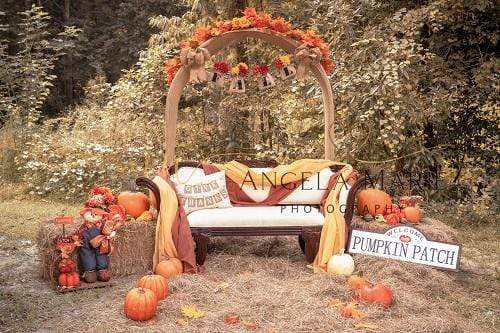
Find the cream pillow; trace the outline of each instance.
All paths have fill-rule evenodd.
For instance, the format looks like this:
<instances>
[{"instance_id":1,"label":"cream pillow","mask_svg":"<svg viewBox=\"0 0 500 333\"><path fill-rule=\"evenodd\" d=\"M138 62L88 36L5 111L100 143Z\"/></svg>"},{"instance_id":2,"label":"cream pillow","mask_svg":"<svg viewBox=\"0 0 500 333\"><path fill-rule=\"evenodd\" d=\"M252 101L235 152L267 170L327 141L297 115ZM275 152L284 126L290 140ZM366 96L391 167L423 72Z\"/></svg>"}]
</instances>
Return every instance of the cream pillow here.
<instances>
[{"instance_id":1,"label":"cream pillow","mask_svg":"<svg viewBox=\"0 0 500 333\"><path fill-rule=\"evenodd\" d=\"M182 182L182 179L174 177L171 178L175 185L179 197L186 213L187 214L196 210L212 208L223 208L232 207L226 187L225 172L221 171L216 173L202 177L198 177L187 180L187 182Z\"/></svg>"}]
</instances>

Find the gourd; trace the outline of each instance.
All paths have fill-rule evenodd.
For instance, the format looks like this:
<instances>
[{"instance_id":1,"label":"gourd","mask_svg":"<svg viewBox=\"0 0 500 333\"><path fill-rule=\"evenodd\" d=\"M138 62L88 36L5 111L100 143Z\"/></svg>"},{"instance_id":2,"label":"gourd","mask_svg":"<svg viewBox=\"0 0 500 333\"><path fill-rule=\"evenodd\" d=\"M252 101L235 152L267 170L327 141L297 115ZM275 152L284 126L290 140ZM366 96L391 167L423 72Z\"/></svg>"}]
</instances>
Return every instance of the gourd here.
<instances>
[{"instance_id":1,"label":"gourd","mask_svg":"<svg viewBox=\"0 0 500 333\"><path fill-rule=\"evenodd\" d=\"M340 254L334 255L329 259L327 266L327 272L342 275L351 275L354 271L354 261L350 255L344 253L344 249Z\"/></svg>"},{"instance_id":2,"label":"gourd","mask_svg":"<svg viewBox=\"0 0 500 333\"><path fill-rule=\"evenodd\" d=\"M176 258L171 258L162 261L156 265L155 273L160 275L168 279L169 278L175 276L183 272L182 264L180 260Z\"/></svg>"},{"instance_id":3,"label":"gourd","mask_svg":"<svg viewBox=\"0 0 500 333\"><path fill-rule=\"evenodd\" d=\"M160 275L151 274L141 277L137 283L137 287L149 289L153 291L157 297L157 300L163 300L167 296L169 291L168 280L164 277Z\"/></svg>"},{"instance_id":4,"label":"gourd","mask_svg":"<svg viewBox=\"0 0 500 333\"><path fill-rule=\"evenodd\" d=\"M138 321L145 321L150 319L154 317L156 313L158 300L155 294L152 290L144 288L134 288L126 294L124 305L124 312L127 318Z\"/></svg>"},{"instance_id":5,"label":"gourd","mask_svg":"<svg viewBox=\"0 0 500 333\"><path fill-rule=\"evenodd\" d=\"M422 212L420 208L416 207L411 207L411 206L403 209L403 214L406 219L410 222L415 224L419 223L422 215Z\"/></svg>"},{"instance_id":6,"label":"gourd","mask_svg":"<svg viewBox=\"0 0 500 333\"><path fill-rule=\"evenodd\" d=\"M368 303L374 303L383 305L387 307L391 306L393 301L393 294L391 289L383 285L379 284L373 285L368 284L361 287L357 292L357 296L359 300Z\"/></svg>"},{"instance_id":7,"label":"gourd","mask_svg":"<svg viewBox=\"0 0 500 333\"><path fill-rule=\"evenodd\" d=\"M148 197L144 193L140 192L132 192L126 191L120 193L117 199L118 204L122 205L125 209L126 213L130 215L134 218L138 218L143 212L149 210L150 204Z\"/></svg>"},{"instance_id":8,"label":"gourd","mask_svg":"<svg viewBox=\"0 0 500 333\"><path fill-rule=\"evenodd\" d=\"M392 200L390 196L385 192L381 190L377 189L366 189L358 193L357 198L357 211L359 215L364 215L369 214L373 216L380 214L385 215L388 209L392 208Z\"/></svg>"},{"instance_id":9,"label":"gourd","mask_svg":"<svg viewBox=\"0 0 500 333\"><path fill-rule=\"evenodd\" d=\"M74 272L70 273L61 273L58 278L58 283L60 287L65 288L70 288L75 287L80 285L80 280L79 276L77 272Z\"/></svg>"}]
</instances>

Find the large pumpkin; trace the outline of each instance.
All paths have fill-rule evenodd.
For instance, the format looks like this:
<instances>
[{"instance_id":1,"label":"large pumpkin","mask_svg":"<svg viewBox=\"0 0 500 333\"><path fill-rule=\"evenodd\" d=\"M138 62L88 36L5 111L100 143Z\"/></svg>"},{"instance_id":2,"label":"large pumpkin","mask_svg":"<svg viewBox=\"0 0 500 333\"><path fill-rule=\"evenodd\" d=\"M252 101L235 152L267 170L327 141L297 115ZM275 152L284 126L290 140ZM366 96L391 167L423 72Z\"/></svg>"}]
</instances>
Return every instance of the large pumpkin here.
<instances>
[{"instance_id":1,"label":"large pumpkin","mask_svg":"<svg viewBox=\"0 0 500 333\"><path fill-rule=\"evenodd\" d=\"M385 192L381 190L377 189L366 189L358 193L357 198L357 210L359 215L363 216L367 214L374 216L379 214L385 215L387 211L391 209L392 205L392 200L390 196Z\"/></svg>"},{"instance_id":2,"label":"large pumpkin","mask_svg":"<svg viewBox=\"0 0 500 333\"><path fill-rule=\"evenodd\" d=\"M364 302L371 303L375 303L383 305L387 307L391 306L393 299L393 294L391 289L383 285L379 284L374 285L366 284L357 290L357 295L359 299Z\"/></svg>"},{"instance_id":3,"label":"large pumpkin","mask_svg":"<svg viewBox=\"0 0 500 333\"><path fill-rule=\"evenodd\" d=\"M152 290L144 288L134 288L127 293L125 298L124 307L124 312L127 318L138 321L145 321L150 319L154 317L156 313L157 307L157 298L155 294Z\"/></svg>"},{"instance_id":4,"label":"large pumpkin","mask_svg":"<svg viewBox=\"0 0 500 333\"><path fill-rule=\"evenodd\" d=\"M177 275L181 273L182 273L183 269L182 267L182 263L179 259L175 258L171 258L162 261L156 265L155 273L160 275L168 279L169 278Z\"/></svg>"},{"instance_id":5,"label":"large pumpkin","mask_svg":"<svg viewBox=\"0 0 500 333\"><path fill-rule=\"evenodd\" d=\"M354 262L351 256L348 254L343 253L342 249L342 253L332 256L329 260L327 264L327 272L342 275L351 275L354 270Z\"/></svg>"},{"instance_id":6,"label":"large pumpkin","mask_svg":"<svg viewBox=\"0 0 500 333\"><path fill-rule=\"evenodd\" d=\"M403 211L403 216L410 222L415 224L419 223L422 215L422 212L420 208L416 207L413 207L409 206L411 207L406 207Z\"/></svg>"},{"instance_id":7,"label":"large pumpkin","mask_svg":"<svg viewBox=\"0 0 500 333\"><path fill-rule=\"evenodd\" d=\"M70 273L62 273L59 275L58 282L60 287L65 288L70 288L75 287L80 285L80 281L79 276L77 272L74 272Z\"/></svg>"},{"instance_id":8,"label":"large pumpkin","mask_svg":"<svg viewBox=\"0 0 500 333\"><path fill-rule=\"evenodd\" d=\"M152 275L148 275L141 277L137 283L137 287L140 287L152 290L156 295L158 300L163 300L168 294L169 288L167 279L160 275L156 275L150 274Z\"/></svg>"},{"instance_id":9,"label":"large pumpkin","mask_svg":"<svg viewBox=\"0 0 500 333\"><path fill-rule=\"evenodd\" d=\"M144 193L138 192L132 192L126 191L120 193L117 199L118 204L122 205L125 209L127 214L131 215L133 218L137 218L145 211L149 210L150 205L148 197Z\"/></svg>"}]
</instances>

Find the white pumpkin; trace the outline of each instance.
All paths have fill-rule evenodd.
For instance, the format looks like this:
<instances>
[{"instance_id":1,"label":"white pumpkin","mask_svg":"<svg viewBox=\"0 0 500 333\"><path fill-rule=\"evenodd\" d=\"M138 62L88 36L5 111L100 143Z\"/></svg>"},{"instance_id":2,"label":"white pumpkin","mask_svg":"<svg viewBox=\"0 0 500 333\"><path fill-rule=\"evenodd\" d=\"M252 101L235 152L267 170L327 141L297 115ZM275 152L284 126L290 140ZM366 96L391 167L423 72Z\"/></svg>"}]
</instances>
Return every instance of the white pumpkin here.
<instances>
[{"instance_id":1,"label":"white pumpkin","mask_svg":"<svg viewBox=\"0 0 500 333\"><path fill-rule=\"evenodd\" d=\"M354 271L354 260L349 254L345 254L343 249L340 254L334 255L329 259L327 266L327 272L342 275L351 275Z\"/></svg>"}]
</instances>

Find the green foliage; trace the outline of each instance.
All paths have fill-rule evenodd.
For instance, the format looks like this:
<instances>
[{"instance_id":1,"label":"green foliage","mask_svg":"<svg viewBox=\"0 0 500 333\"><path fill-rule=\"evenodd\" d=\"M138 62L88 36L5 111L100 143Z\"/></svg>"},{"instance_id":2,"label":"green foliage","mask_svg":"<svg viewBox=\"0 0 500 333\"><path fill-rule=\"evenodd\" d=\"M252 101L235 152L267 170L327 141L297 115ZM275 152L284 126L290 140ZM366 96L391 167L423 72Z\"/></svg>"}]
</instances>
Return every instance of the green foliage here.
<instances>
[{"instance_id":1,"label":"green foliage","mask_svg":"<svg viewBox=\"0 0 500 333\"><path fill-rule=\"evenodd\" d=\"M355 164L358 169L372 168L365 160L390 160L375 167L402 172L441 172L446 191L427 191L428 196L462 198L472 195L488 205L496 198L498 167L498 60L495 54L498 36L492 1L460 3L450 0L419 2L342 1L324 0L290 1L248 1L249 5L285 17L299 26L318 30L330 44L337 64L331 80L335 96L336 120L333 139L337 149L337 159ZM149 25L158 31L149 38L148 46L140 54L138 62L123 72L117 83L110 84L100 75L86 84L84 99L64 116L36 126L22 153L16 153L26 181L33 192L40 195L59 193L66 197L75 198L96 182L118 188L137 175L150 173L163 159L163 114L167 88L162 68L164 61L178 51L179 42L191 35L197 26L219 18L227 19L239 14L245 1L184 1L164 11L192 8L179 17L156 16L149 19ZM323 121L321 93L316 83L278 82L275 88L260 92L249 77L247 94L229 94L205 85L187 86L180 105L176 156L180 159L196 159L229 160L233 153L275 158L282 162L305 157L323 157ZM270 64L281 51L260 41L249 40L214 56L214 61L226 59L233 63L245 61L251 64L262 62ZM43 104L44 82L52 82L54 78L45 76L39 68L37 76L26 88ZM130 17L145 24L146 17L135 12L141 0L121 7L120 26ZM39 120L39 104L27 98L19 112L30 112ZM134 35L128 40L117 36L119 48L136 47L143 35ZM110 44L100 46L95 54L107 52L109 64L124 56L120 51L113 57L109 52ZM17 68L2 67L2 83ZM119 27L106 24L104 28L119 34ZM40 58L49 59L47 55L36 53ZM3 46L2 60L8 54ZM48 54L56 57L56 49ZM42 83L34 88L33 82Z\"/></svg>"}]
</instances>

